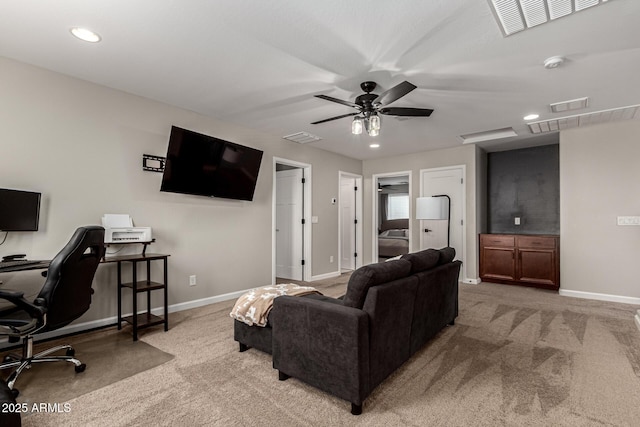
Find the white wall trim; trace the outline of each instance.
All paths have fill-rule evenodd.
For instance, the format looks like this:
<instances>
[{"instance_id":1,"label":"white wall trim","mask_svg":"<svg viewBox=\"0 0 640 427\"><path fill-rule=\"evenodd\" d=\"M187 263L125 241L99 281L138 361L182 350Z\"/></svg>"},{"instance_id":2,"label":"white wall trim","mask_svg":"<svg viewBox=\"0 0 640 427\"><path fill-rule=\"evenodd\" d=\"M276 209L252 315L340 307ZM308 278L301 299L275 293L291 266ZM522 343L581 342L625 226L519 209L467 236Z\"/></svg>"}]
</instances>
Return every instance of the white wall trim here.
<instances>
[{"instance_id":1,"label":"white wall trim","mask_svg":"<svg viewBox=\"0 0 640 427\"><path fill-rule=\"evenodd\" d=\"M371 263L378 263L378 216L379 210L378 203L379 199L378 194L378 182L379 178L387 177L408 176L409 211L409 222L408 226L409 242L409 252L414 252L412 233L413 204L412 179L413 171L409 170L402 171L374 174L372 176L372 190L373 192L372 199L372 256Z\"/></svg>"},{"instance_id":2,"label":"white wall trim","mask_svg":"<svg viewBox=\"0 0 640 427\"><path fill-rule=\"evenodd\" d=\"M304 169L305 186L304 189L304 218L306 227L304 229L304 256L305 264L303 268L303 279L306 280L312 276L312 223L311 219L312 215L312 165L273 156L272 187L272 284L275 284L276 272L276 175L276 164L282 164L297 167Z\"/></svg>"},{"instance_id":3,"label":"white wall trim","mask_svg":"<svg viewBox=\"0 0 640 427\"><path fill-rule=\"evenodd\" d=\"M334 271L336 272L331 272L318 275L314 276L311 277L310 282L338 277L341 275L340 271Z\"/></svg>"},{"instance_id":4,"label":"white wall trim","mask_svg":"<svg viewBox=\"0 0 640 427\"><path fill-rule=\"evenodd\" d=\"M480 278L474 279L468 278L466 278L462 280L463 283L468 284L478 285L482 283L481 279Z\"/></svg>"},{"instance_id":5,"label":"white wall trim","mask_svg":"<svg viewBox=\"0 0 640 427\"><path fill-rule=\"evenodd\" d=\"M587 299L606 301L638 305L640 305L640 298L606 294L587 292L579 291L567 290L559 289L559 295L564 296Z\"/></svg>"},{"instance_id":6,"label":"white wall trim","mask_svg":"<svg viewBox=\"0 0 640 427\"><path fill-rule=\"evenodd\" d=\"M363 194L363 177L360 175L342 171L339 171L338 188L338 193L340 196L338 199L338 271L342 271L342 206L341 187L343 178L347 178L354 179L358 188L356 199L355 212L355 216L358 221L356 225L356 234L355 251L358 255L355 260L355 269L363 265L362 259L364 254L363 245Z\"/></svg>"},{"instance_id":7,"label":"white wall trim","mask_svg":"<svg viewBox=\"0 0 640 427\"><path fill-rule=\"evenodd\" d=\"M462 275L464 283L472 283L478 279L469 278L466 265L467 255L467 229L469 226L469 222L467 218L467 184L468 182L466 165L461 164L459 165L453 165L449 166L424 169L420 169L419 173L420 187L419 197L424 197L424 190L423 186L424 176L427 172L444 171L444 170L459 169L462 171L462 179L463 179L461 207L462 211L461 215L464 222L464 227L462 233ZM423 240L422 225L421 223L420 242L420 248L423 244Z\"/></svg>"}]
</instances>

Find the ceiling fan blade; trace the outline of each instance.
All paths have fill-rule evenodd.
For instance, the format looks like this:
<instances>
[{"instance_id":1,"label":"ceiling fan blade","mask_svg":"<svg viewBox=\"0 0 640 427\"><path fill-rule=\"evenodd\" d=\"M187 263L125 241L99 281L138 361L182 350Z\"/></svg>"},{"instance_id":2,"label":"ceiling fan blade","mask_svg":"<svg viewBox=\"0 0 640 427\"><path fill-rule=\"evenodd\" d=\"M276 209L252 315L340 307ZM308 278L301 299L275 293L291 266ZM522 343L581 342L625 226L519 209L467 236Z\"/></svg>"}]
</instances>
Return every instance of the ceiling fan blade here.
<instances>
[{"instance_id":1,"label":"ceiling fan blade","mask_svg":"<svg viewBox=\"0 0 640 427\"><path fill-rule=\"evenodd\" d=\"M433 113L433 109L416 108L394 107L386 107L378 110L381 114L397 116L420 117L429 117Z\"/></svg>"},{"instance_id":2,"label":"ceiling fan blade","mask_svg":"<svg viewBox=\"0 0 640 427\"><path fill-rule=\"evenodd\" d=\"M313 124L318 124L334 120L343 118L360 114L360 112L353 112L355 113L351 113L338 116L322 120L310 123Z\"/></svg>"},{"instance_id":3,"label":"ceiling fan blade","mask_svg":"<svg viewBox=\"0 0 640 427\"><path fill-rule=\"evenodd\" d=\"M363 108L357 104L347 101L342 100L325 95L315 95L315 97L333 102L359 109Z\"/></svg>"},{"instance_id":4,"label":"ceiling fan blade","mask_svg":"<svg viewBox=\"0 0 640 427\"><path fill-rule=\"evenodd\" d=\"M380 94L374 101L373 100L374 105L387 105L399 99L415 89L417 87L407 81L405 81Z\"/></svg>"}]
</instances>

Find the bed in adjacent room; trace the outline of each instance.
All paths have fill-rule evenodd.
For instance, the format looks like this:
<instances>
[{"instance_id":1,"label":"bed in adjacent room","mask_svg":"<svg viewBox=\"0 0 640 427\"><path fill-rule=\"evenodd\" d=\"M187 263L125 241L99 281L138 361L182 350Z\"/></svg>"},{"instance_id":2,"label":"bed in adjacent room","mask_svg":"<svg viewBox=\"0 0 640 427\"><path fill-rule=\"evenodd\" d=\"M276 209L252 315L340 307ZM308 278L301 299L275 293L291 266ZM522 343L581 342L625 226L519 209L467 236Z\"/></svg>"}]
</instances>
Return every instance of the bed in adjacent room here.
<instances>
[{"instance_id":1,"label":"bed in adjacent room","mask_svg":"<svg viewBox=\"0 0 640 427\"><path fill-rule=\"evenodd\" d=\"M383 221L379 229L378 242L378 256L381 258L387 258L408 253L409 249L408 219L395 219Z\"/></svg>"}]
</instances>

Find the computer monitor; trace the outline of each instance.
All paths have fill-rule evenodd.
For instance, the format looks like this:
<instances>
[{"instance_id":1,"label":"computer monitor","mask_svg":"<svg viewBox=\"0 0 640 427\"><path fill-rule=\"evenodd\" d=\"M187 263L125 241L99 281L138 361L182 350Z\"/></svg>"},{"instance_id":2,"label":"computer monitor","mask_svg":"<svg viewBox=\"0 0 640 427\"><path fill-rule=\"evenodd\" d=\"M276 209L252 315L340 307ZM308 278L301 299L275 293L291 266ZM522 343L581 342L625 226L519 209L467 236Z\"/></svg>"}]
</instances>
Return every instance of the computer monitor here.
<instances>
[{"instance_id":1,"label":"computer monitor","mask_svg":"<svg viewBox=\"0 0 640 427\"><path fill-rule=\"evenodd\" d=\"M26 191L7 189L0 189L0 231L37 231L39 223L39 216L41 193Z\"/></svg>"}]
</instances>

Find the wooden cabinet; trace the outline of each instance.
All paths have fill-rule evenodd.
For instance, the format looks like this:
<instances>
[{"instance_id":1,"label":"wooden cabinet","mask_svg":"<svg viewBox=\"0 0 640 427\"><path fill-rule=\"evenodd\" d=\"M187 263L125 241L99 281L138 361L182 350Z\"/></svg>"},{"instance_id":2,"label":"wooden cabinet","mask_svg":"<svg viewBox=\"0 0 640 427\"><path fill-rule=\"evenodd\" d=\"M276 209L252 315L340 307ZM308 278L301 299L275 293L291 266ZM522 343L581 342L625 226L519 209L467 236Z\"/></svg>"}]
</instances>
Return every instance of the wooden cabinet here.
<instances>
[{"instance_id":1,"label":"wooden cabinet","mask_svg":"<svg viewBox=\"0 0 640 427\"><path fill-rule=\"evenodd\" d=\"M495 234L480 234L480 276L483 281L536 287L555 290L559 289L559 237L554 235L517 235Z\"/></svg>"}]
</instances>

